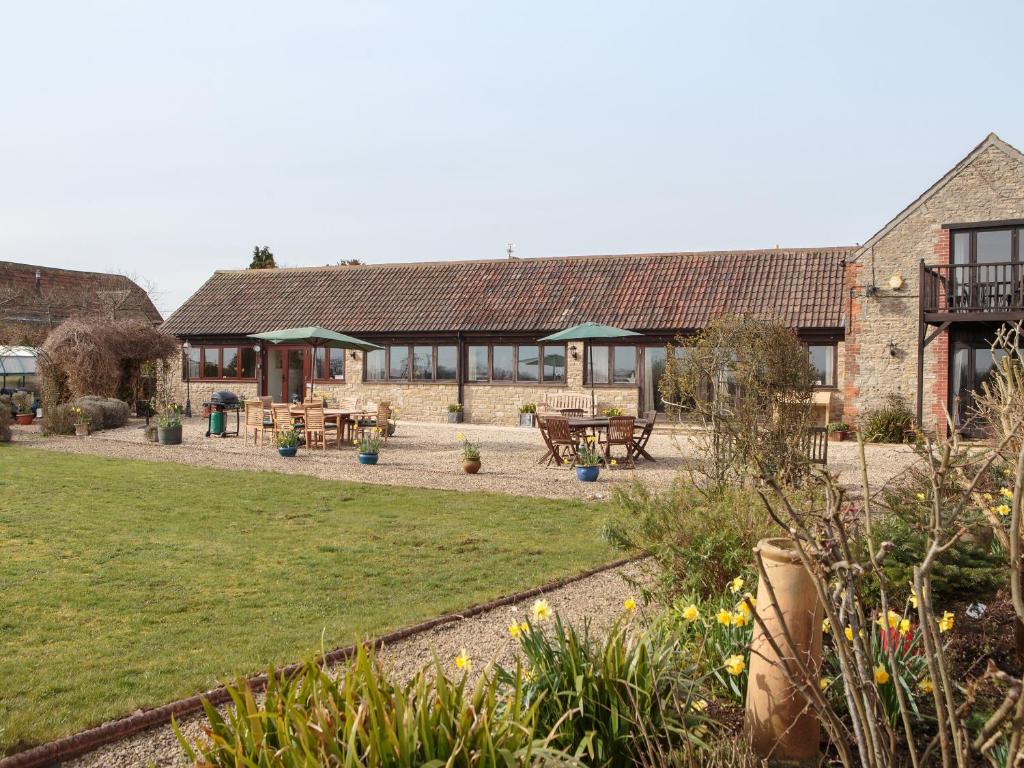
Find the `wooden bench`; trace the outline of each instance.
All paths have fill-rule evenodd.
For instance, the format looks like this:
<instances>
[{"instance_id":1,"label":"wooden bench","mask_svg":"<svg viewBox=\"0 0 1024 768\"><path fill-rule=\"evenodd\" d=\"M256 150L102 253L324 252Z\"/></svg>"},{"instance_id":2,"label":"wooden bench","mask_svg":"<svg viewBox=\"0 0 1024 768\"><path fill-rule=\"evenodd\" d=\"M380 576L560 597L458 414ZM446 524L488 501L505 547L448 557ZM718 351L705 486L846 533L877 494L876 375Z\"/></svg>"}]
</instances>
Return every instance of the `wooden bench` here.
<instances>
[{"instance_id":1,"label":"wooden bench","mask_svg":"<svg viewBox=\"0 0 1024 768\"><path fill-rule=\"evenodd\" d=\"M538 403L538 411L550 413L559 413L565 410L569 410L582 411L588 413L590 412L590 397L584 394L566 393L558 393L556 394L546 393L541 403Z\"/></svg>"}]
</instances>

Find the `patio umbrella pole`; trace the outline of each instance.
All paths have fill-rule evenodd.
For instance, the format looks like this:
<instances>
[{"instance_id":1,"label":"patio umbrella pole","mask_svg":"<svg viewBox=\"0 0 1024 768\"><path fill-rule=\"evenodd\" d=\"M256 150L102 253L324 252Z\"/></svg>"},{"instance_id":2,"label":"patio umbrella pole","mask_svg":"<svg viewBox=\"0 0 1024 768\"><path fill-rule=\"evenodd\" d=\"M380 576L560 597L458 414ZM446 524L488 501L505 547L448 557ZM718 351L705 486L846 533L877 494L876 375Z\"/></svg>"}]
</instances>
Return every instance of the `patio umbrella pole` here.
<instances>
[{"instance_id":1,"label":"patio umbrella pole","mask_svg":"<svg viewBox=\"0 0 1024 768\"><path fill-rule=\"evenodd\" d=\"M589 361L591 384L591 416L596 416L595 393L595 383L593 373L593 356L591 351L589 348L590 344L588 343L586 351Z\"/></svg>"}]
</instances>

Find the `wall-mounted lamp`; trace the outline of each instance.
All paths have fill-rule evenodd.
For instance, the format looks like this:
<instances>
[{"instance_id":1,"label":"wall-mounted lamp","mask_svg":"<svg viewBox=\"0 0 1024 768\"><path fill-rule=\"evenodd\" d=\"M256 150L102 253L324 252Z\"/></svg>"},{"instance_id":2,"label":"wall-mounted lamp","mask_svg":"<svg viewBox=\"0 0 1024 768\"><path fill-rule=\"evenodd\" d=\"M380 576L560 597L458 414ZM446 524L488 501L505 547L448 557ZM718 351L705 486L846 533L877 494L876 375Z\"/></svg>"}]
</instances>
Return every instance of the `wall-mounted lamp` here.
<instances>
[{"instance_id":1,"label":"wall-mounted lamp","mask_svg":"<svg viewBox=\"0 0 1024 768\"><path fill-rule=\"evenodd\" d=\"M888 354L892 357L896 357L898 352L898 346L895 340L890 339L887 344Z\"/></svg>"},{"instance_id":2,"label":"wall-mounted lamp","mask_svg":"<svg viewBox=\"0 0 1024 768\"><path fill-rule=\"evenodd\" d=\"M258 344L253 346L253 348L256 353L259 353L261 350L261 346Z\"/></svg>"},{"instance_id":3,"label":"wall-mounted lamp","mask_svg":"<svg viewBox=\"0 0 1024 768\"><path fill-rule=\"evenodd\" d=\"M355 350L350 350L350 355L353 360L357 360L357 354Z\"/></svg>"},{"instance_id":4,"label":"wall-mounted lamp","mask_svg":"<svg viewBox=\"0 0 1024 768\"><path fill-rule=\"evenodd\" d=\"M905 282L901 274L895 273L888 279L888 285L891 290L897 291L903 289Z\"/></svg>"},{"instance_id":5,"label":"wall-mounted lamp","mask_svg":"<svg viewBox=\"0 0 1024 768\"><path fill-rule=\"evenodd\" d=\"M579 353L577 347L574 345L570 345L569 350L571 356L574 360L578 359Z\"/></svg>"}]
</instances>

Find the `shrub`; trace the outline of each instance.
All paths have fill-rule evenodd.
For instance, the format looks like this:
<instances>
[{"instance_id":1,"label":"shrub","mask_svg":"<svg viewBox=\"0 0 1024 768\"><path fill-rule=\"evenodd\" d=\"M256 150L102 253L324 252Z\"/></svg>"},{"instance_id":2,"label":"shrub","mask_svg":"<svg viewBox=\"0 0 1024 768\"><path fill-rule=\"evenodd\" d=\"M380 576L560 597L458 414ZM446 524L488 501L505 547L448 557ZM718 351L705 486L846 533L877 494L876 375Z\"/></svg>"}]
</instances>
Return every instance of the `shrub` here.
<instances>
[{"instance_id":1,"label":"shrub","mask_svg":"<svg viewBox=\"0 0 1024 768\"><path fill-rule=\"evenodd\" d=\"M750 569L752 547L774 529L763 503L753 491L729 487L705 493L679 480L669 492L657 493L637 483L627 488L617 488L613 494L613 510L605 525L604 536L614 545L623 549L650 551L659 566L659 588L670 597L683 593L694 593L706 597L721 593L733 578Z\"/></svg>"},{"instance_id":2,"label":"shrub","mask_svg":"<svg viewBox=\"0 0 1024 768\"><path fill-rule=\"evenodd\" d=\"M42 433L46 435L64 435L73 434L75 430L75 415L72 411L73 406L69 403L65 403L43 408Z\"/></svg>"},{"instance_id":3,"label":"shrub","mask_svg":"<svg viewBox=\"0 0 1024 768\"><path fill-rule=\"evenodd\" d=\"M10 442L12 438L12 432L10 428L11 416L11 404L10 397L3 394L0 398L0 442Z\"/></svg>"},{"instance_id":4,"label":"shrub","mask_svg":"<svg viewBox=\"0 0 1024 768\"><path fill-rule=\"evenodd\" d=\"M447 678L439 664L421 671L404 687L392 682L367 650L361 648L336 677L309 661L294 675L285 679L271 673L264 701L258 703L250 687L243 682L228 687L233 704L224 716L208 703L203 703L210 724L205 742L189 744L174 724L178 739L191 762L204 766L260 765L287 768L313 766L360 766L378 768L425 765L474 766L528 766L545 757L553 765L562 757L535 738L538 702L524 703L523 675L516 673L507 678L507 690L500 686L495 675L483 675L472 689L464 676L458 683Z\"/></svg>"},{"instance_id":5,"label":"shrub","mask_svg":"<svg viewBox=\"0 0 1024 768\"><path fill-rule=\"evenodd\" d=\"M121 427L127 425L130 415L130 406L126 402L113 398L107 398L95 396L85 396L71 402L89 413L92 429L108 429ZM99 420L92 418L94 412L98 412Z\"/></svg>"},{"instance_id":6,"label":"shrub","mask_svg":"<svg viewBox=\"0 0 1024 768\"><path fill-rule=\"evenodd\" d=\"M21 414L30 413L35 399L32 393L25 391L18 391L11 396L11 401L17 412Z\"/></svg>"},{"instance_id":7,"label":"shrub","mask_svg":"<svg viewBox=\"0 0 1024 768\"><path fill-rule=\"evenodd\" d=\"M680 663L680 650L677 636L660 625L644 630L632 628L627 620L615 623L601 643L591 639L587 622L579 632L556 616L552 630L545 632L531 624L519 636L528 673L522 686L521 710L525 713L536 707L536 727L543 732L551 731L551 746L583 758L586 765L609 766L630 766L651 763L648 758L690 748L696 740L692 734L708 720L692 705L695 686L689 669ZM513 691L521 675L518 668L512 672L499 667L498 676Z\"/></svg>"},{"instance_id":8,"label":"shrub","mask_svg":"<svg viewBox=\"0 0 1024 768\"><path fill-rule=\"evenodd\" d=\"M869 412L864 419L862 429L864 440L868 442L895 443L903 442L905 434L913 427L914 416L910 409L901 395L894 393L886 396L885 405Z\"/></svg>"}]
</instances>

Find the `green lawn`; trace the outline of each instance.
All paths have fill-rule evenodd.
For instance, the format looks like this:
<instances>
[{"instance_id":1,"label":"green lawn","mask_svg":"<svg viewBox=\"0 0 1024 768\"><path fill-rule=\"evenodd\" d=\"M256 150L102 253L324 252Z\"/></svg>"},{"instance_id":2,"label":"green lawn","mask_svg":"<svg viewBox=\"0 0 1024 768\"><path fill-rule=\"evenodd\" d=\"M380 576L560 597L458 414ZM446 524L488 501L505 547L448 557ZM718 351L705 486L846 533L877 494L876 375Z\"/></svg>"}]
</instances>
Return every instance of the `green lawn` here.
<instances>
[{"instance_id":1,"label":"green lawn","mask_svg":"<svg viewBox=\"0 0 1024 768\"><path fill-rule=\"evenodd\" d=\"M303 476L218 470L71 455L0 445L0 753L64 735L146 706L153 706L209 688L223 678L299 659L325 645L330 648L577 572L616 557L598 536L603 507L566 501L331 482Z\"/></svg>"}]
</instances>

